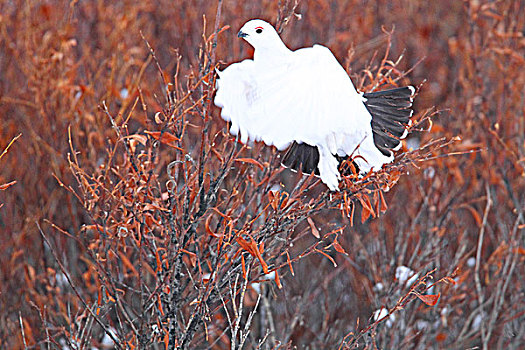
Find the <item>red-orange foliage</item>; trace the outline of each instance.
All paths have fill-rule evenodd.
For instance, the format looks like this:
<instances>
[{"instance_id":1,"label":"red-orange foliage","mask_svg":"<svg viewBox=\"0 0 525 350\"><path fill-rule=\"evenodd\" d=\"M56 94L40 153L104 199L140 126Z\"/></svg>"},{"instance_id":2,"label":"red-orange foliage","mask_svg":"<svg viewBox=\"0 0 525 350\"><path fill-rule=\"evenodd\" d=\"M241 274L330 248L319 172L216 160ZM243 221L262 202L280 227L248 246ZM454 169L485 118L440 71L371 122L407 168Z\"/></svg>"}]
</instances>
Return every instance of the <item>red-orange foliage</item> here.
<instances>
[{"instance_id":1,"label":"red-orange foliage","mask_svg":"<svg viewBox=\"0 0 525 350\"><path fill-rule=\"evenodd\" d=\"M213 2L105 2L13 1L0 3L0 150L10 149L0 155L0 347L12 348L240 348L304 348L426 348L439 346L445 348L519 348L525 335L524 320L525 141L524 8L520 0L496 1L483 0L411 2L303 1L295 9L293 1L221 1ZM412 134L394 163L363 178L347 176L340 193L331 193L314 177L296 175L280 167L277 151L261 144L246 147L231 137L212 102L216 65L242 59L252 52L234 33L244 21L259 16L276 24L291 49L319 42L331 48L362 91L412 83L419 86Z\"/></svg>"}]
</instances>

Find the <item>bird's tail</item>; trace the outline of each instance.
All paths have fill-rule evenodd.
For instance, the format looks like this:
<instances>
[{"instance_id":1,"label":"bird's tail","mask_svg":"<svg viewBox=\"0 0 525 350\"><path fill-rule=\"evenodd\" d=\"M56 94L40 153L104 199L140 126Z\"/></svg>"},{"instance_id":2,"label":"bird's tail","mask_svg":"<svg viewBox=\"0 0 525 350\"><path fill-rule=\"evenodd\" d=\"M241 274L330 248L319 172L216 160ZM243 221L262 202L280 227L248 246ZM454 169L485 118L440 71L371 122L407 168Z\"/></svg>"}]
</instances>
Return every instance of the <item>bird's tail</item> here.
<instances>
[{"instance_id":1,"label":"bird's tail","mask_svg":"<svg viewBox=\"0 0 525 350\"><path fill-rule=\"evenodd\" d=\"M407 128L410 124L410 118L413 114L412 105L415 89L411 86L398 88L368 93L363 93L364 103L367 109L372 116L372 120L371 124L373 133L374 142L377 148L386 156L391 156L394 151L398 150L401 146L401 140L405 138L407 134Z\"/></svg>"},{"instance_id":2,"label":"bird's tail","mask_svg":"<svg viewBox=\"0 0 525 350\"><path fill-rule=\"evenodd\" d=\"M314 173L314 175L319 176L320 172L318 167L320 156L318 148L304 143L298 143L294 141L285 154L282 159L281 164L285 167L295 172L299 171L307 175ZM347 156L342 156L334 155L339 163L339 170L342 175L346 176L355 173L359 173L359 168L355 162L351 162L354 168L354 169L342 162L350 158Z\"/></svg>"},{"instance_id":3,"label":"bird's tail","mask_svg":"<svg viewBox=\"0 0 525 350\"><path fill-rule=\"evenodd\" d=\"M394 151L398 150L401 146L401 140L407 136L407 128L410 124L410 118L413 114L412 103L415 90L412 86L405 87L368 93L363 94L365 105L372 117L371 123L374 142L377 148L386 156L391 156ZM306 174L312 174L319 175L318 162L319 164L319 152L317 147L302 143L293 142L292 144L282 159L282 165L295 171L300 171ZM352 161L353 170L347 167L343 168L345 160L348 160L349 156L341 157L335 155L340 164L340 172L344 175L350 174L355 172L359 173L359 169L356 163Z\"/></svg>"},{"instance_id":4,"label":"bird's tail","mask_svg":"<svg viewBox=\"0 0 525 350\"><path fill-rule=\"evenodd\" d=\"M281 164L286 167L294 171L300 171L305 174L311 174L313 171L315 175L319 175L319 171L318 166L320 155L317 147L313 146L303 143L300 144L294 141L283 157Z\"/></svg>"}]
</instances>

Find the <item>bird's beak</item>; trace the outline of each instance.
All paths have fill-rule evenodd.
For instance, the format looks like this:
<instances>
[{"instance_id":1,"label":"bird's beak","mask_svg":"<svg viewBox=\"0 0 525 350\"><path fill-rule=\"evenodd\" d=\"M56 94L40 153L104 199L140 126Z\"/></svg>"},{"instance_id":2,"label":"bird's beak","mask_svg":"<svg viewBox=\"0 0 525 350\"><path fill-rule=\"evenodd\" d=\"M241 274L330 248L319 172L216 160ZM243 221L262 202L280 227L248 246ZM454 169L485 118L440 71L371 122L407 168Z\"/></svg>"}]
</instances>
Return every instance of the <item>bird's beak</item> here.
<instances>
[{"instance_id":1,"label":"bird's beak","mask_svg":"<svg viewBox=\"0 0 525 350\"><path fill-rule=\"evenodd\" d=\"M248 34L243 32L242 31L241 29L238 33L238 38L243 38L247 36L248 36Z\"/></svg>"}]
</instances>

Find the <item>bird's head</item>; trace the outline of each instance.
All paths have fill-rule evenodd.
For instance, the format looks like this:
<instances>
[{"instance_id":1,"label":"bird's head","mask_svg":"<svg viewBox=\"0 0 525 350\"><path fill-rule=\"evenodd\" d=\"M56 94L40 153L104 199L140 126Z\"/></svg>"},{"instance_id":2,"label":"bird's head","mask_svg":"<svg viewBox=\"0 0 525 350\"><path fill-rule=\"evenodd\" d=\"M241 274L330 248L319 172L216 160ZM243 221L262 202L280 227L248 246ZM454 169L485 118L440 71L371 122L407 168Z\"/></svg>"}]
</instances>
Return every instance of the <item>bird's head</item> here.
<instances>
[{"instance_id":1,"label":"bird's head","mask_svg":"<svg viewBox=\"0 0 525 350\"><path fill-rule=\"evenodd\" d=\"M257 50L260 49L262 50L279 48L284 45L281 40L278 34L272 25L265 21L259 19L255 19L247 22L243 26L238 33L238 37L244 39L252 46Z\"/></svg>"}]
</instances>

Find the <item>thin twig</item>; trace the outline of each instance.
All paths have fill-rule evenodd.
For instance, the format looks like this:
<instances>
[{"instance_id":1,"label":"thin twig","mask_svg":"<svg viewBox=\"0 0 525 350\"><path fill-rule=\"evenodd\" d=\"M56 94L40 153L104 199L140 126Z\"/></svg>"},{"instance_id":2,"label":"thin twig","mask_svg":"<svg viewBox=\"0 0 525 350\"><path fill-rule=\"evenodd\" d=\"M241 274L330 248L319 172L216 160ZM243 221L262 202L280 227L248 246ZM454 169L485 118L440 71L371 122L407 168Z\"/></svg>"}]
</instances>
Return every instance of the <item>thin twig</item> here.
<instances>
[{"instance_id":1,"label":"thin twig","mask_svg":"<svg viewBox=\"0 0 525 350\"><path fill-rule=\"evenodd\" d=\"M26 340L25 335L25 333L21 313L19 310L19 320L21 331L23 341L25 350L26 349L28 349Z\"/></svg>"},{"instance_id":2,"label":"thin twig","mask_svg":"<svg viewBox=\"0 0 525 350\"><path fill-rule=\"evenodd\" d=\"M480 306L484 304L484 295L481 284L480 279L480 272L481 256L485 230L487 224L487 220L489 211L492 204L489 185L486 183L486 194L487 200L483 218L482 223L478 237L478 242L476 255L475 274L475 282L478 298L478 302ZM486 341L487 336L485 327L485 323L482 319L481 326L481 331L483 346L483 350L487 350L488 349ZM484 314L484 310L485 309L481 308L480 313L483 320Z\"/></svg>"}]
</instances>

